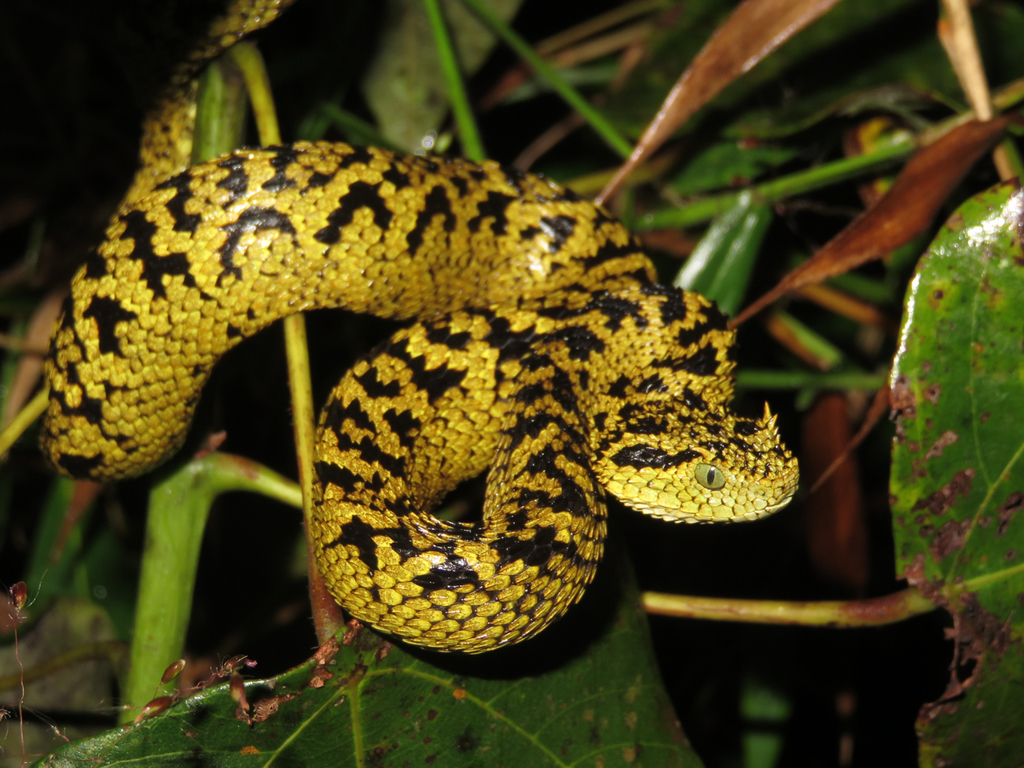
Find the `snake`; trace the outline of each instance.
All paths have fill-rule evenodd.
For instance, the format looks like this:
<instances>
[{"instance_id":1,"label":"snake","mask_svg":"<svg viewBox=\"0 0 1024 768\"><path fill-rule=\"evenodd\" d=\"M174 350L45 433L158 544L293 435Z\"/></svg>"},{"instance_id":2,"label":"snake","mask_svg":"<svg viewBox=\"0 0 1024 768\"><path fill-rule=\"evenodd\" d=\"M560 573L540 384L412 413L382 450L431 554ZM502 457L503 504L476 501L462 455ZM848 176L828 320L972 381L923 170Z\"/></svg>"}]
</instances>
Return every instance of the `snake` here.
<instances>
[{"instance_id":1,"label":"snake","mask_svg":"<svg viewBox=\"0 0 1024 768\"><path fill-rule=\"evenodd\" d=\"M152 113L153 129L175 141L143 142L143 170L106 232L74 277L44 365L51 393L41 432L41 451L57 473L104 482L142 474L170 458L182 444L208 374L222 354L285 315L321 308L340 308L410 322L346 373L323 407L317 425L311 535L316 562L332 595L351 616L393 637L435 650L480 653L534 636L580 600L603 555L609 500L669 522L756 521L790 502L798 485L798 462L781 442L773 414L747 418L731 412L737 335L715 304L697 293L661 286L640 242L606 210L543 177L484 162L413 155L326 141L241 150L186 168L172 146L182 133L161 124L183 108L161 104ZM487 487L480 521L446 521L432 512L458 483L487 472Z\"/></svg>"}]
</instances>

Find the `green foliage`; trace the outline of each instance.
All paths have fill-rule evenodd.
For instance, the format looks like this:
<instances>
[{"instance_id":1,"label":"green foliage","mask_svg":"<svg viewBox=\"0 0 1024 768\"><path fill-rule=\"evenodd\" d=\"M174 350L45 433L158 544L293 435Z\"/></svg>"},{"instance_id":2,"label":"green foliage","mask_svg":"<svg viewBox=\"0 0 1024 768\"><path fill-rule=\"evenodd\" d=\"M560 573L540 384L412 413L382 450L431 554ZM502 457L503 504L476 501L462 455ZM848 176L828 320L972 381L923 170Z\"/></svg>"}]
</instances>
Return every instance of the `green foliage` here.
<instances>
[{"instance_id":1,"label":"green foliage","mask_svg":"<svg viewBox=\"0 0 1024 768\"><path fill-rule=\"evenodd\" d=\"M919 723L925 765L950 765L984 754L987 765L1015 765L1022 751L1019 723L1024 711L1024 653L1020 641L1024 621L1019 612L1024 595L1024 441L1018 416L1024 409L1024 366L1021 361L1021 316L1017 304L1024 291L1024 257L1022 221L1024 194L1013 185L1001 184L966 201L948 221L920 261L908 292L900 346L892 371L893 404L899 414L891 483L898 570L913 584L953 614L959 654L953 680L943 701L927 706Z\"/></svg>"},{"instance_id":2,"label":"green foliage","mask_svg":"<svg viewBox=\"0 0 1024 768\"><path fill-rule=\"evenodd\" d=\"M244 684L246 706L227 682L190 694L185 702L128 727L63 747L36 765L71 768L83 763L152 766L182 764L197 753L220 766L261 766L275 765L392 766L435 763L450 766L553 766L623 764L639 766L700 766L677 724L659 677L633 578L620 558L612 558L577 613L599 618L600 636L589 640L561 624L532 647L513 648L475 659L409 653L368 630L346 632L340 645L326 646L305 664L270 680L249 680Z\"/></svg>"},{"instance_id":3,"label":"green foliage","mask_svg":"<svg viewBox=\"0 0 1024 768\"><path fill-rule=\"evenodd\" d=\"M753 321L739 331L741 410L758 413L764 397L745 399L752 388L767 389L787 443L797 444L804 407L825 389L847 391L851 408L882 383L895 353L893 404L899 415L895 445L883 425L858 453L874 575L865 585L837 585L810 564L812 522L795 509L757 526L714 530L681 529L612 512L613 545L627 544L643 588L732 596L810 599L893 593L906 577L947 613L948 642L939 615L885 630L742 629L658 619L652 646L626 565L609 560L583 603L537 641L467 661L389 646L365 630L324 664L306 659L312 646L297 514L269 497L294 503L293 491L269 469L294 477L283 369L274 332L246 342L219 370L190 446L163 474L108 489L75 520L66 515L81 488L50 476L25 438L0 469L0 579L30 587L16 655L11 621L0 621L0 677L16 681L0 691L2 765L21 765L18 679L38 672L46 686L26 688L26 750L42 764L366 765L744 765L835 764L847 735L859 764L914 765L939 766L1016 766L1024 753L1020 597L1024 593L1021 428L1021 194L997 180L988 162L968 178L938 220L968 199L941 231L899 298L931 231L883 261L831 281L883 315L875 325L793 299L776 318L839 367L831 374L812 369ZM847 0L733 84L680 131L684 139L633 178L645 178L616 211L641 231L674 229L666 253L693 256L685 266L666 258L663 272L737 310L832 237L860 211L865 186L884 187L924 139L963 119L965 98L935 36L936 2ZM8 151L0 165L3 263L18 265L0 281L0 311L12 335L23 335L42 291L65 285L128 186L142 104L217 3L128 4L118 10L69 2L4 7L3 82L9 105ZM426 134L464 154L448 120L448 88L421 5L302 0L257 40L268 61L285 138L324 138L416 148ZM625 148L619 133L640 136L675 79L735 5L721 0L636 4L652 32L636 68L619 84L620 49L566 67L542 61L496 109L478 107L517 59L458 2L440 3L488 153L506 163L566 115L565 101L587 110L588 120L533 167L593 195ZM973 12L986 69L1000 109L1019 112L1024 72L1024 12L1017 3L977 2ZM250 710L240 710L228 681L188 681L178 704L118 729L119 703L143 704L157 694L161 671L183 653L193 667L217 669L232 654L252 655L264 680L240 665ZM324 315L309 317L318 402L342 371L386 332L368 320ZM530 42L588 18L590 7L564 18L570 3L487 3ZM158 632L162 646L138 664L131 686L116 663L68 658L66 651L132 640L133 625ZM235 458L187 459L207 431L228 429L227 449L261 462L227 467ZM850 139L877 117L886 125L864 154L848 154ZM143 543L146 510L164 529L166 562ZM0 401L12 396L19 353L10 353L0 372ZM36 740L33 706L65 737ZM152 570L136 607L138 562ZM85 713L86 726L64 722L65 708ZM675 723L674 706L695 744L692 750ZM456 495L445 504L455 512L473 504Z\"/></svg>"}]
</instances>

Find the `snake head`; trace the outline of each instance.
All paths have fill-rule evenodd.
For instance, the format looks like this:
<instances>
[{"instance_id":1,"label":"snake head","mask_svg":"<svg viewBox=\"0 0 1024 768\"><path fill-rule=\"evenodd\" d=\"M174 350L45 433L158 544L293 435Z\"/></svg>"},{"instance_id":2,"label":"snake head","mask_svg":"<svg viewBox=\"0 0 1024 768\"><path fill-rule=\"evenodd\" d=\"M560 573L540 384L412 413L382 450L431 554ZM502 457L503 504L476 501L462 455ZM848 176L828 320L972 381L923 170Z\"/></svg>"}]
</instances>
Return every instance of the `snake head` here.
<instances>
[{"instance_id":1,"label":"snake head","mask_svg":"<svg viewBox=\"0 0 1024 768\"><path fill-rule=\"evenodd\" d=\"M775 421L766 404L764 416L759 420L741 418L724 411L701 413L699 419L685 419L674 413L662 413L658 421L662 428L652 431L650 413L640 423L645 427L631 432L628 425L603 439L598 450L596 470L605 488L627 506L652 516L675 522L737 522L758 519L780 510L790 502L796 490L799 476L797 461L780 441Z\"/></svg>"}]
</instances>

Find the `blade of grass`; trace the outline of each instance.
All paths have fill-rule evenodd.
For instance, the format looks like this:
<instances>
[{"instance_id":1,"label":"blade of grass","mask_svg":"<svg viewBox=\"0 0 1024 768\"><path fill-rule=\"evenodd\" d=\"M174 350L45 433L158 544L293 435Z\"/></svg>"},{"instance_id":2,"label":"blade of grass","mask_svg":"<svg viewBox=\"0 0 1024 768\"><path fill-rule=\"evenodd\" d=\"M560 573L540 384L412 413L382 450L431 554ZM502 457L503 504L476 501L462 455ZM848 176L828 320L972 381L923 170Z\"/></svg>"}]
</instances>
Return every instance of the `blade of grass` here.
<instances>
[{"instance_id":1,"label":"blade of grass","mask_svg":"<svg viewBox=\"0 0 1024 768\"><path fill-rule=\"evenodd\" d=\"M1005 117L985 122L973 121L960 126L914 155L897 177L892 186L874 206L857 218L804 263L783 277L776 286L760 297L729 323L734 328L788 292L805 285L821 282L888 253L911 240L928 227L942 204L980 157L998 141L1008 123Z\"/></svg>"},{"instance_id":2,"label":"blade of grass","mask_svg":"<svg viewBox=\"0 0 1024 768\"><path fill-rule=\"evenodd\" d=\"M483 143L476 124L465 88L454 48L438 0L423 0L424 5L435 41L436 48L445 80L453 114L460 138L464 156L471 160L479 162L487 158Z\"/></svg>"},{"instance_id":3,"label":"blade of grass","mask_svg":"<svg viewBox=\"0 0 1024 768\"><path fill-rule=\"evenodd\" d=\"M557 70L535 53L531 46L495 15L482 0L461 0L489 28L532 67L573 108L578 111L611 148L624 158L629 156L632 150L631 144L623 138L607 119L586 100L582 95L569 85Z\"/></svg>"},{"instance_id":4,"label":"blade of grass","mask_svg":"<svg viewBox=\"0 0 1024 768\"><path fill-rule=\"evenodd\" d=\"M323 103L320 108L322 114L331 122L344 133L347 138L354 143L383 148L398 152L402 151L397 145L390 141L368 122L332 103Z\"/></svg>"},{"instance_id":5,"label":"blade of grass","mask_svg":"<svg viewBox=\"0 0 1024 768\"><path fill-rule=\"evenodd\" d=\"M707 221L732 208L743 194L750 193L756 201L771 204L807 192L875 172L909 156L917 149L918 145L912 136L906 135L871 153L834 161L756 185L750 189L706 197L680 208L673 208L648 214L631 223L631 228L638 232L658 229L690 226Z\"/></svg>"},{"instance_id":6,"label":"blade of grass","mask_svg":"<svg viewBox=\"0 0 1024 768\"><path fill-rule=\"evenodd\" d=\"M36 394L30 402L21 409L11 422L0 434L0 457L2 457L32 423L46 411L49 401L49 387L44 387L40 392Z\"/></svg>"},{"instance_id":7,"label":"blade of grass","mask_svg":"<svg viewBox=\"0 0 1024 768\"><path fill-rule=\"evenodd\" d=\"M858 371L844 371L825 373L806 371L790 371L741 369L737 374L737 389L761 389L770 390L807 389L818 390L822 389L845 390L855 389L862 390L876 390L885 385L888 377L888 372L874 373L866 373Z\"/></svg>"},{"instance_id":8,"label":"blade of grass","mask_svg":"<svg viewBox=\"0 0 1024 768\"><path fill-rule=\"evenodd\" d=\"M744 0L715 32L677 81L627 160L594 201L600 204L608 199L621 185L634 168L661 146L671 134L734 80L753 67L809 23L827 12L839 0Z\"/></svg>"}]
</instances>

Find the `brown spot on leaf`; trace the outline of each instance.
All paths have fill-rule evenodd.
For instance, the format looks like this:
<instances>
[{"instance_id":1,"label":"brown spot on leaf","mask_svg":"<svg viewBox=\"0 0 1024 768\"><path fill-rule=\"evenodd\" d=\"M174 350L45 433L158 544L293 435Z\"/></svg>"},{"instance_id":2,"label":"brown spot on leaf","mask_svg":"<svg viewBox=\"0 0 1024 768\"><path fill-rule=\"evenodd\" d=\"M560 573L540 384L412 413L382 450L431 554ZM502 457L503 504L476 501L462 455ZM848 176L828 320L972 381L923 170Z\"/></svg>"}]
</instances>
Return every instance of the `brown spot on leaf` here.
<instances>
[{"instance_id":1,"label":"brown spot on leaf","mask_svg":"<svg viewBox=\"0 0 1024 768\"><path fill-rule=\"evenodd\" d=\"M950 554L957 551L962 547L967 534L971 526L971 520L963 521L949 521L940 527L936 535L929 544L929 548L935 561L939 562Z\"/></svg>"},{"instance_id":2,"label":"brown spot on leaf","mask_svg":"<svg viewBox=\"0 0 1024 768\"><path fill-rule=\"evenodd\" d=\"M1010 639L1010 621L1003 622L993 613L984 608L978 600L977 593L964 591L958 598L961 609L960 616L959 639L962 645L970 643L972 652L977 653L976 659L980 662L983 651L990 651L1001 657L1005 652ZM977 642L983 647L978 648L974 647Z\"/></svg>"},{"instance_id":3,"label":"brown spot on leaf","mask_svg":"<svg viewBox=\"0 0 1024 768\"><path fill-rule=\"evenodd\" d=\"M916 413L916 399L913 392L908 383L906 376L901 374L892 386L890 390L890 405L893 417L913 418Z\"/></svg>"},{"instance_id":4,"label":"brown spot on leaf","mask_svg":"<svg viewBox=\"0 0 1024 768\"><path fill-rule=\"evenodd\" d=\"M1014 513L1024 505L1024 493L1018 491L1011 494L1004 503L997 509L998 515L998 523L996 531L996 537L1002 537L1005 533L1007 528Z\"/></svg>"},{"instance_id":5,"label":"brown spot on leaf","mask_svg":"<svg viewBox=\"0 0 1024 768\"><path fill-rule=\"evenodd\" d=\"M941 393L941 385L937 383L932 383L924 390L923 394L926 399L934 405L937 405L938 400Z\"/></svg>"},{"instance_id":6,"label":"brown spot on leaf","mask_svg":"<svg viewBox=\"0 0 1024 768\"><path fill-rule=\"evenodd\" d=\"M925 455L925 460L941 456L945 448L957 442L959 438L957 434L951 430L947 430L934 442Z\"/></svg>"},{"instance_id":7,"label":"brown spot on leaf","mask_svg":"<svg viewBox=\"0 0 1024 768\"><path fill-rule=\"evenodd\" d=\"M968 468L954 474L950 482L926 498L919 501L913 506L912 511L927 509L934 515L943 515L952 507L958 495L966 499L971 490L973 478L976 474L974 468Z\"/></svg>"},{"instance_id":8,"label":"brown spot on leaf","mask_svg":"<svg viewBox=\"0 0 1024 768\"><path fill-rule=\"evenodd\" d=\"M275 696L260 700L253 705L250 720L253 723L262 723L276 713L282 704L296 698L301 694L295 692L279 696Z\"/></svg>"}]
</instances>

